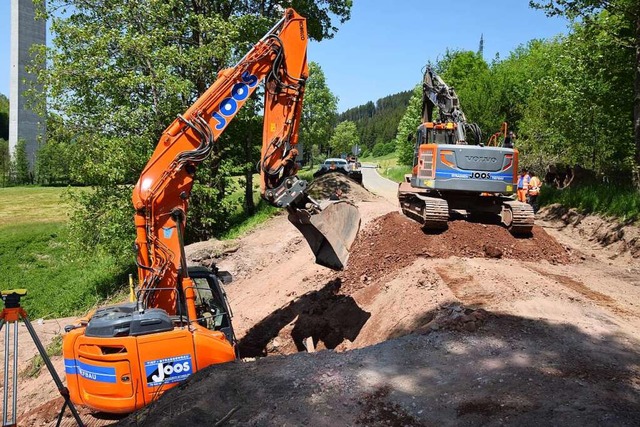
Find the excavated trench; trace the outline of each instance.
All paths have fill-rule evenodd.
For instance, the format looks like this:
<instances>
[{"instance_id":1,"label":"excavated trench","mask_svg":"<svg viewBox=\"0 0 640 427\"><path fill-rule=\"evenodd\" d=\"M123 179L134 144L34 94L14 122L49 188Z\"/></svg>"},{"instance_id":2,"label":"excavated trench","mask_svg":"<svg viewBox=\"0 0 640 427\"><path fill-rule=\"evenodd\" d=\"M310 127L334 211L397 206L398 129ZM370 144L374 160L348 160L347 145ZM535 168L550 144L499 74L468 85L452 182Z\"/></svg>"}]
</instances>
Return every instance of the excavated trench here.
<instances>
[{"instance_id":1,"label":"excavated trench","mask_svg":"<svg viewBox=\"0 0 640 427\"><path fill-rule=\"evenodd\" d=\"M346 350L368 346L418 330L433 320L434 316L422 318L414 328L405 328L403 333L398 333L397 326L378 321L375 332L367 333L369 320L380 316L375 311L383 307L393 312L409 316L425 310L419 306L398 306L398 293L384 292L390 283L406 269L410 269L413 264L422 260L443 260L453 257L547 261L552 264L566 264L572 260L566 249L537 225L529 237L515 237L499 225L466 222L462 220L451 221L447 230L436 234L424 233L418 224L395 210L371 220L360 232L353 246L346 270L321 278L316 289L303 293L256 323L241 336L238 347L241 357L259 357L325 349ZM357 204L377 198L359 185L340 174L328 174L316 180L310 188L318 198L326 197L340 187L345 198ZM411 294L411 287L424 287L424 283L449 283L449 278L442 267L434 267L413 280L408 276L407 286L397 292ZM472 314L473 309L462 308L450 313L456 317L457 313ZM462 301L456 301L454 293L452 303L461 305Z\"/></svg>"}]
</instances>

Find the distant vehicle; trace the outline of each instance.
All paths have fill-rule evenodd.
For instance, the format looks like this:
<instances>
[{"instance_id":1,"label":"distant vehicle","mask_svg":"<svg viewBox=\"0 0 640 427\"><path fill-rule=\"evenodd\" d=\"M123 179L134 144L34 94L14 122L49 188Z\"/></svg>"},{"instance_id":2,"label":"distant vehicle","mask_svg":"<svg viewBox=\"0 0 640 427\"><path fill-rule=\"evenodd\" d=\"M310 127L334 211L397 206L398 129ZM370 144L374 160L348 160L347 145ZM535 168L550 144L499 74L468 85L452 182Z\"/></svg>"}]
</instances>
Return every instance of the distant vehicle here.
<instances>
[{"instance_id":1,"label":"distant vehicle","mask_svg":"<svg viewBox=\"0 0 640 427\"><path fill-rule=\"evenodd\" d=\"M361 167L361 163L360 163L355 155L348 155L346 159L348 163L350 163L354 164L356 169L360 169Z\"/></svg>"},{"instance_id":2,"label":"distant vehicle","mask_svg":"<svg viewBox=\"0 0 640 427\"><path fill-rule=\"evenodd\" d=\"M324 163L320 165L319 170L315 172L313 176L316 178L329 173L342 173L346 175L351 179L362 185L362 174L359 169L360 163L355 161L355 157L352 156L353 160L349 158L350 161L340 158L332 158L326 159Z\"/></svg>"}]
</instances>

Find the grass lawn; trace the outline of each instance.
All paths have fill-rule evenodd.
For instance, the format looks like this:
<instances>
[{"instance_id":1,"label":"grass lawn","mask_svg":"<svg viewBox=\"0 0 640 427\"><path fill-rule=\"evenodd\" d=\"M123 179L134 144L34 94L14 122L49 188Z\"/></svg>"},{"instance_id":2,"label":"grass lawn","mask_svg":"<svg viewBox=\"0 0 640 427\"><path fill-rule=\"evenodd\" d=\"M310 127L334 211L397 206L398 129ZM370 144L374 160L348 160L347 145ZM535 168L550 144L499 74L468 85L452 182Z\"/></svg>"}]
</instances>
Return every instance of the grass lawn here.
<instances>
[{"instance_id":1,"label":"grass lawn","mask_svg":"<svg viewBox=\"0 0 640 427\"><path fill-rule=\"evenodd\" d=\"M378 172L383 176L395 182L400 182L404 180L404 175L410 173L411 173L411 167L398 164L398 158L396 153L392 153L384 156L363 158L359 159L362 163L376 163L378 166Z\"/></svg>"},{"instance_id":2,"label":"grass lawn","mask_svg":"<svg viewBox=\"0 0 640 427\"><path fill-rule=\"evenodd\" d=\"M398 162L397 161L397 153L393 152L383 156L375 157L374 156L362 157L358 159L361 162L374 163L378 163L385 160L390 160Z\"/></svg>"},{"instance_id":3,"label":"grass lawn","mask_svg":"<svg viewBox=\"0 0 640 427\"><path fill-rule=\"evenodd\" d=\"M134 269L133 252L129 265L119 265L113 257L98 250L81 252L71 244L73 240L69 234L68 225L68 214L71 208L62 197L68 189L60 187L14 187L0 189L0 289L26 288L29 295L22 301L31 318L69 316L83 313L92 307L117 294L123 296L127 286L127 272ZM234 216L233 226L223 235L222 239L230 239L239 237L275 215L285 211L273 207L261 200L259 194L259 178L256 174L254 181L254 198L257 208L257 213L250 217L243 213L241 206L244 190L239 180L235 185L231 197L240 204ZM303 170L298 175L303 179L311 180L313 171ZM90 191L82 188L76 191Z\"/></svg>"},{"instance_id":4,"label":"grass lawn","mask_svg":"<svg viewBox=\"0 0 640 427\"><path fill-rule=\"evenodd\" d=\"M31 318L67 316L83 312L115 292L119 284L126 283L125 272L122 266L118 266L110 256L98 253L80 253L71 247L66 223L69 207L60 196L67 190L59 187L14 187L0 189L0 289L27 288L28 294L22 303Z\"/></svg>"},{"instance_id":5,"label":"grass lawn","mask_svg":"<svg viewBox=\"0 0 640 427\"><path fill-rule=\"evenodd\" d=\"M0 228L7 226L14 226L24 224L45 223L56 222L61 223L66 221L69 207L63 202L62 197L67 188L63 187L11 187L9 188L0 188Z\"/></svg>"}]
</instances>

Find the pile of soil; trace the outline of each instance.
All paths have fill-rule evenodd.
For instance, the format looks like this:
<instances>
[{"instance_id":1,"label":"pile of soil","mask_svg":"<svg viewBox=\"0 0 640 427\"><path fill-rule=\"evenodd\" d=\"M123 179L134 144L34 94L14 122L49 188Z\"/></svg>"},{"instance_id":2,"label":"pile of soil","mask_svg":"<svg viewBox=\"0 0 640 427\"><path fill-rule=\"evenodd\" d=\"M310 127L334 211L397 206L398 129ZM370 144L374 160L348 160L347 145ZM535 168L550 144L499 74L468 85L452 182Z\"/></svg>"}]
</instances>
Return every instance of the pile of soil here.
<instances>
[{"instance_id":1,"label":"pile of soil","mask_svg":"<svg viewBox=\"0 0 640 427\"><path fill-rule=\"evenodd\" d=\"M425 234L418 223L395 211L372 220L360 233L351 251L346 270L329 277L327 282L316 289L300 294L249 328L241 338L238 347L241 357L261 357L271 355L286 355L308 350L306 344L308 338L313 338L314 350L334 349L340 351L376 344L388 337L398 337L412 332L443 328L455 328L473 332L484 322L483 313L452 311L447 316L423 317L424 304L407 301L402 304L403 316L408 319L406 328L378 313L379 305L391 307L405 298L422 298L427 295L453 291L456 298L481 305L495 298L494 294L502 292L493 286L484 287L466 273L448 265L440 265L443 260L451 257L478 258L495 258L500 257L528 261L546 260L554 264L565 264L571 261L567 251L542 229L536 226L529 238L516 238L501 226L454 221L449 224L449 229L439 234ZM442 261L425 266L424 262L438 261Z\"/></svg>"},{"instance_id":2,"label":"pile of soil","mask_svg":"<svg viewBox=\"0 0 640 427\"><path fill-rule=\"evenodd\" d=\"M315 353L299 353L291 356L262 358L255 361L215 365L198 372L189 380L170 390L155 403L122 421L120 425L135 426L216 425L246 425L257 426L290 425L331 426L336 425L403 426L458 425L596 425L627 426L638 425L640 399L636 388L638 369L637 341L614 336L595 337L570 324L561 324L490 312L483 328L473 335L449 329L391 340L377 345L344 353L326 351Z\"/></svg>"},{"instance_id":3,"label":"pile of soil","mask_svg":"<svg viewBox=\"0 0 640 427\"><path fill-rule=\"evenodd\" d=\"M361 287L363 283L376 280L410 265L418 258L447 258L453 256L463 257L506 258L527 261L538 261L545 260L553 264L567 264L572 260L566 249L539 227L535 225L531 236L523 237L515 237L504 228L498 225L473 223L464 221L450 221L446 231L435 234L425 233L418 223L397 212L391 212L377 219L366 229L361 231L352 248L343 280L347 286L342 291L352 291Z\"/></svg>"},{"instance_id":4,"label":"pile of soil","mask_svg":"<svg viewBox=\"0 0 640 427\"><path fill-rule=\"evenodd\" d=\"M358 183L352 180L342 173L330 173L314 179L308 188L308 192L311 197L318 200L327 199L339 188L342 192L342 198L348 200L355 202L370 200L375 197L368 191Z\"/></svg>"}]
</instances>

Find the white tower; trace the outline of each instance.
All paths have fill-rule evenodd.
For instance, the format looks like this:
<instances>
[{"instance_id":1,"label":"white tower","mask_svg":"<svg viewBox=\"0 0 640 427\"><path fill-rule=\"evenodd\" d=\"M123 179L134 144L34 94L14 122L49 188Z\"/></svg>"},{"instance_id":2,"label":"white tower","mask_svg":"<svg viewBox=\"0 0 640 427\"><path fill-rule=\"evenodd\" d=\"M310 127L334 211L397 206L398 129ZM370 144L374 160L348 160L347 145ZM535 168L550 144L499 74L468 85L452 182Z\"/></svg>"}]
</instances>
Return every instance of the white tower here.
<instances>
[{"instance_id":1,"label":"white tower","mask_svg":"<svg viewBox=\"0 0 640 427\"><path fill-rule=\"evenodd\" d=\"M30 83L35 81L35 75L27 72L25 68L31 65L32 56L29 51L34 44L44 45L46 41L46 21L35 19L35 8L32 0L11 0L11 53L10 97L9 138L9 148L13 157L19 140L23 139L26 143L26 153L32 172L34 166L39 140L44 144L45 132L45 119L27 108L25 92L29 87Z\"/></svg>"}]
</instances>

